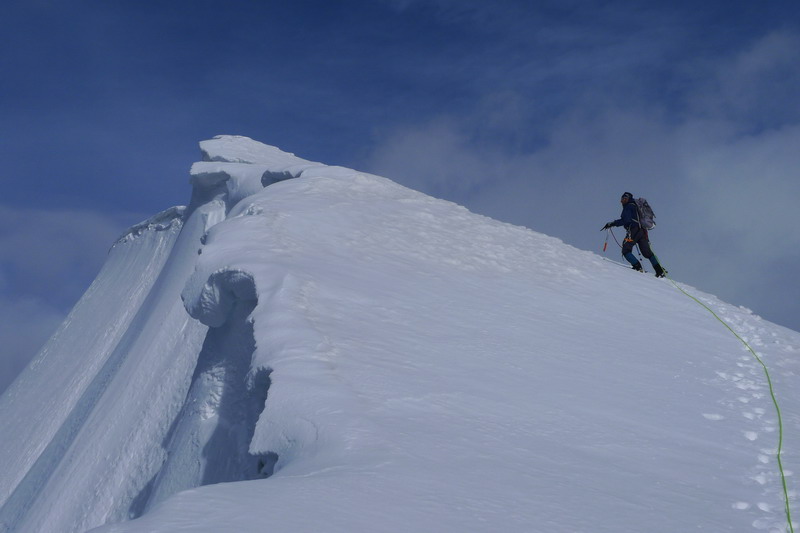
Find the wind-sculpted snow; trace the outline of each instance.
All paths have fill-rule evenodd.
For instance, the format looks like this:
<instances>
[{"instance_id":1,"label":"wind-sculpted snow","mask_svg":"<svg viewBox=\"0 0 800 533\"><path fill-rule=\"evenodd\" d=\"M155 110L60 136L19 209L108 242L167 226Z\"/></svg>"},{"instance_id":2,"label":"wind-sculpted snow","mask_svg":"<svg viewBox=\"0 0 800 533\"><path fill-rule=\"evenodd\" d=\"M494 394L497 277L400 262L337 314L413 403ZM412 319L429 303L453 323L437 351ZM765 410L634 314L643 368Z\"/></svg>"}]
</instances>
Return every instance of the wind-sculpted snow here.
<instances>
[{"instance_id":1,"label":"wind-sculpted snow","mask_svg":"<svg viewBox=\"0 0 800 533\"><path fill-rule=\"evenodd\" d=\"M210 190L224 187L228 206L231 207L244 198L256 193L266 186L276 182L298 177L289 171L275 171L265 165L258 165L238 163L220 163L198 162L191 167L191 183L196 190Z\"/></svg>"},{"instance_id":2,"label":"wind-sculpted snow","mask_svg":"<svg viewBox=\"0 0 800 533\"><path fill-rule=\"evenodd\" d=\"M774 463L777 424L762 373L734 337L666 281L635 273L536 232L494 221L372 175L313 163L245 138L225 136L201 143L204 161L192 166L193 195L180 231L156 254L158 224L146 224L116 245L102 274L51 345L63 350L64 375L43 356L0 402L4 453L12 467L1 476L5 504L0 514L8 530L75 532L106 523L97 532L295 532L414 531L504 532L785 531L780 482ZM750 341L770 367L784 414L784 464L790 472L800 469L800 400L795 382L800 369L800 335L689 288ZM126 306L117 281L145 291ZM789 476L791 501L796 506L796 480Z\"/></svg>"},{"instance_id":3,"label":"wind-sculpted snow","mask_svg":"<svg viewBox=\"0 0 800 533\"><path fill-rule=\"evenodd\" d=\"M152 217L147 220L128 228L124 234L118 238L114 245L116 246L139 237L149 230L154 231L160 231L167 230L171 228L180 228L186 212L186 207L182 206L177 206L168 209Z\"/></svg>"},{"instance_id":4,"label":"wind-sculpted snow","mask_svg":"<svg viewBox=\"0 0 800 533\"><path fill-rule=\"evenodd\" d=\"M58 330L30 365L0 399L0 417L3 429L0 445L4 463L0 484L0 522L6 529L22 531L21 521L37 501L37 497L53 479L61 461L80 432L120 364L118 349L146 301L171 252L181 228L180 208L173 208L133 228L114 245L101 272Z\"/></svg>"},{"instance_id":5,"label":"wind-sculpted snow","mask_svg":"<svg viewBox=\"0 0 800 533\"><path fill-rule=\"evenodd\" d=\"M276 458L275 453L251 454L249 448L257 418L263 409L270 385L269 370L250 373L250 364L254 349L253 325L249 317L256 303L254 289L251 277L237 272L217 273L210 283L217 284L218 294L224 295L220 303L225 310L221 319L216 321L206 337L193 374L192 382L181 411L176 418L165 442L167 458L151 485L146 488L131 508L131 516L138 516L143 510L151 508L177 492L207 484L263 478L271 475Z\"/></svg>"},{"instance_id":6,"label":"wind-sculpted snow","mask_svg":"<svg viewBox=\"0 0 800 533\"><path fill-rule=\"evenodd\" d=\"M180 290L193 269L201 239L211 225L224 218L225 204L220 198L210 198L206 203L189 205L179 233L172 234L171 247L162 259L149 248L140 249L142 256L135 257L135 265L155 261L161 268L154 272L139 305L129 309L126 290L140 290L123 279L108 292L116 298L91 305L84 324L72 329L68 323L64 331L75 337L86 336L85 330L102 336L106 330L116 331L115 311L120 308L132 314L114 342L101 352L91 346L88 352L70 349L67 355L82 372L83 364L98 360L98 369L81 378L87 384L75 390L69 383L55 389L71 401L57 408L64 411L63 421L53 423L42 415L53 433L43 444L45 448L27 470L0 512L8 527L18 532L61 531L66 532L79 531L111 521L128 518L148 483L164 463L166 452L163 442L185 399L206 333L207 328L189 317L182 305ZM130 266L109 259L109 270L114 277ZM122 243L122 249L151 241L140 236ZM158 233L162 224L144 224L145 234ZM119 242L113 249L111 258L118 254ZM49 366L51 372L59 371Z\"/></svg>"},{"instance_id":7,"label":"wind-sculpted snow","mask_svg":"<svg viewBox=\"0 0 800 533\"><path fill-rule=\"evenodd\" d=\"M257 297L254 282L252 276L246 272L225 268L210 275L207 282L200 287L199 294L194 294L197 282L189 282L182 296L187 310L191 316L211 327L219 327L227 320L235 305L242 301L257 301Z\"/></svg>"},{"instance_id":8,"label":"wind-sculpted snow","mask_svg":"<svg viewBox=\"0 0 800 533\"><path fill-rule=\"evenodd\" d=\"M324 167L324 165L307 161L273 147L267 146L247 138L232 136L218 136L211 140L200 142L203 161L194 163L191 169L191 182L195 192L223 190L226 203L229 209L243 199L256 193L265 187L277 182L298 177L307 169Z\"/></svg>"},{"instance_id":9,"label":"wind-sculpted snow","mask_svg":"<svg viewBox=\"0 0 800 533\"><path fill-rule=\"evenodd\" d=\"M194 277L183 294L193 315L214 321L227 314L227 304L208 314L206 302L223 303L224 281L234 271L253 280L258 302L252 313L256 347L250 372L268 368L272 385L249 449L254 453L276 453L275 475L260 484L231 486L225 497L240 502L220 513L228 520L267 500L266 516L281 515L271 526L278 531L644 531L657 519L659 531L687 531L701 523L719 531L753 523L780 526L780 489L775 471L753 477L751 471L767 472L765 447L753 447L753 436L735 425L716 426L719 402L731 409L758 401L766 432L774 432L762 383L751 397L729 396L716 376L720 365L744 369L753 381L760 377L740 348L679 293L664 283L631 273L545 236L477 216L458 206L433 199L374 176L338 168L312 168L295 180L277 183L237 204L224 222L211 229ZM199 512L196 500L180 495L136 524L108 531L168 531L172 520ZM757 317L714 300L714 304L759 329ZM223 489L210 487L193 494L210 506ZM245 518L224 523L237 530L258 531L256 523ZM193 526L192 531L214 531L223 521ZM749 467L737 469L744 448L749 448ZM774 353L781 365L798 366L779 351ZM770 499L770 507L742 501ZM626 340L625 331L635 331L635 345ZM733 442L729 456L718 451Z\"/></svg>"},{"instance_id":10,"label":"wind-sculpted snow","mask_svg":"<svg viewBox=\"0 0 800 533\"><path fill-rule=\"evenodd\" d=\"M196 164L192 171L193 191L189 208L174 207L130 228L115 244L99 277L53 339L0 403L0 419L4 428L15 427L0 442L11 466L0 477L0 522L2 530L71 532L135 516L177 491L209 483L259 478L269 475L276 459L275 453L249 453L248 448L269 387L269 370L250 371L254 344L251 321L247 318L255 303L253 280L238 272L219 273L210 280L219 291L216 303L208 307L221 316L206 319L215 326L212 331L186 313L179 295L190 276L210 230L224 219L233 205L278 180L293 177L313 165L273 149L271 156L278 166L220 162Z\"/></svg>"},{"instance_id":11,"label":"wind-sculpted snow","mask_svg":"<svg viewBox=\"0 0 800 533\"><path fill-rule=\"evenodd\" d=\"M315 163L302 159L275 147L269 146L249 138L241 136L220 135L210 140L200 142L200 146L203 162L217 162L240 163L259 165L265 165L276 171L288 171L292 169L301 169L311 166L324 166L319 163Z\"/></svg>"},{"instance_id":12,"label":"wind-sculpted snow","mask_svg":"<svg viewBox=\"0 0 800 533\"><path fill-rule=\"evenodd\" d=\"M212 228L205 240L206 245L195 272L182 293L186 307L192 316L212 327L225 323L238 303L244 301L258 302L255 307L265 312L252 314L257 329L270 331L255 342L257 346L249 370L250 377L266 372L270 375L270 399L256 429L263 428L261 435L250 443L250 451L257 456L274 455L278 460L277 469L299 457L318 451L321 442L327 443L325 451L329 452L337 446L338 434L357 424L357 412L350 408L354 402L351 393L326 377L328 366L319 356L326 351L325 340L319 336L302 312L295 309L295 302L301 289L290 265L276 262L280 250L270 247L270 240L262 235L264 218L271 219L256 202L249 201L237 208L226 221ZM254 238L253 245L248 255L230 258L228 245L239 242L241 238ZM256 281L253 276L255 272L264 274ZM309 344L316 349L309 351Z\"/></svg>"}]
</instances>

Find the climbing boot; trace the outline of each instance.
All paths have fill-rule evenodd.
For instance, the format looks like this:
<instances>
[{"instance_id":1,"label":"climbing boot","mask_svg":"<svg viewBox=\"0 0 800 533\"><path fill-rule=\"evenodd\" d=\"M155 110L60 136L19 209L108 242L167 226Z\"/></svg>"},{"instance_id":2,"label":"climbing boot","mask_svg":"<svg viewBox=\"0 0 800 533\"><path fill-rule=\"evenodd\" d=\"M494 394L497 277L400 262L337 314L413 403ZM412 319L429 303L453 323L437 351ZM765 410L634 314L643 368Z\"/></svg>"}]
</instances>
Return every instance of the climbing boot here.
<instances>
[{"instance_id":1,"label":"climbing boot","mask_svg":"<svg viewBox=\"0 0 800 533\"><path fill-rule=\"evenodd\" d=\"M655 276L659 278L664 277L665 277L666 273L666 271L662 268L660 264L656 264L654 267L655 271Z\"/></svg>"}]
</instances>

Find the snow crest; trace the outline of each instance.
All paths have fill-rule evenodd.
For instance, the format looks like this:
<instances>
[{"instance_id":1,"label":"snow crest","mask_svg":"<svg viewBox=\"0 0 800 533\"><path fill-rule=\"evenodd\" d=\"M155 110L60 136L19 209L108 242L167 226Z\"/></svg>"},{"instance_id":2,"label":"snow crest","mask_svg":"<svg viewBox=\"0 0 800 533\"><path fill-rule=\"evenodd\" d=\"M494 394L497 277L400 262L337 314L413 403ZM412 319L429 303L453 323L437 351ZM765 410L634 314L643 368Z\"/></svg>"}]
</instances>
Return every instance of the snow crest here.
<instances>
[{"instance_id":1,"label":"snow crest","mask_svg":"<svg viewBox=\"0 0 800 533\"><path fill-rule=\"evenodd\" d=\"M114 246L124 243L139 237L148 230L162 231L174 228L180 229L186 212L186 206L175 206L164 211L144 221L129 228L115 241Z\"/></svg>"},{"instance_id":2,"label":"snow crest","mask_svg":"<svg viewBox=\"0 0 800 533\"><path fill-rule=\"evenodd\" d=\"M87 506L90 497L84 493L83 501L73 502L68 500L83 493L76 487L83 479L95 485L93 496L103 498L102 478L93 478L90 471L96 464L91 452L80 447L93 440L91 429L92 419L102 416L104 398L122 391L112 382L120 376L127 361L133 331L150 311L155 287L173 251L182 228L180 209L172 209L133 228L114 245L101 272L58 330L33 361L0 399L0 420L4 429L0 449L7 459L0 480L0 531L74 531L104 522L103 518L89 517L95 512L106 513L108 502ZM82 474L70 478L70 461L75 461ZM121 410L116 416L125 417Z\"/></svg>"},{"instance_id":3,"label":"snow crest","mask_svg":"<svg viewBox=\"0 0 800 533\"><path fill-rule=\"evenodd\" d=\"M630 271L531 230L500 223L369 174L310 162L244 137L222 136L200 143L204 159L191 167L192 201L135 227L113 247L102 273L40 356L0 400L1 451L7 466L0 477L0 529L22 533L45 531L77 533L99 526L99 533L258 531L464 531L576 531L600 533L709 530L714 531L783 530L780 482L772 465L776 427L762 373L733 337L667 282ZM692 291L748 339L774 371L774 384L785 411L785 466L798 472L800 394L794 385L800 370L800 336L702 293ZM797 500L796 482L789 476L791 501Z\"/></svg>"},{"instance_id":4,"label":"snow crest","mask_svg":"<svg viewBox=\"0 0 800 533\"><path fill-rule=\"evenodd\" d=\"M0 420L4 427L18 427L0 441L11 467L0 478L0 530L81 532L90 527L135 517L176 491L207 484L269 476L276 459L270 452L249 454L248 448L269 387L268 369L251 370L254 339L249 315L255 303L254 284L248 276L230 270L213 276L209 285L218 291L215 296L204 292L202 299L217 315L204 317L213 329L191 318L182 305L181 292L191 276L210 231L224 220L233 205L278 179L293 177L311 164L251 140L242 151L242 140L220 137L210 143L215 163L199 163L192 175L192 200L188 207L174 207L130 228L114 244L102 272L47 346L0 400ZM253 163L241 163L249 158L256 146L269 155ZM216 296L216 305L207 304Z\"/></svg>"},{"instance_id":5,"label":"snow crest","mask_svg":"<svg viewBox=\"0 0 800 533\"><path fill-rule=\"evenodd\" d=\"M207 282L203 284L198 295L194 289L199 284L189 281L181 296L190 315L210 327L218 327L225 323L237 303L257 300L255 285L251 274L238 270L224 268L210 275Z\"/></svg>"}]
</instances>

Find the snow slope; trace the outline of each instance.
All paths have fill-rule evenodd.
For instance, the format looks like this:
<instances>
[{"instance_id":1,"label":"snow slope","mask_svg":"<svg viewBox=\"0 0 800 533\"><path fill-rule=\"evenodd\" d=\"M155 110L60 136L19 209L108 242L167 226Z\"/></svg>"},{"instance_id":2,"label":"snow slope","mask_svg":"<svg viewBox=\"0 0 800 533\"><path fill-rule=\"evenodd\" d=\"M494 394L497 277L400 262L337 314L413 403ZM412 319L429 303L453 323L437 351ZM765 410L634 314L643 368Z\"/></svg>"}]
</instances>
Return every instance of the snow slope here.
<instances>
[{"instance_id":1,"label":"snow slope","mask_svg":"<svg viewBox=\"0 0 800 533\"><path fill-rule=\"evenodd\" d=\"M181 217L140 226L113 248L104 270L50 343L0 400L1 448L8 465L0 477L0 522L12 531L93 531L102 533L258 531L583 532L786 531L787 527L775 454L778 441L776 416L762 369L745 347L705 310L666 281L638 274L544 235L482 217L375 176L309 162L245 138L225 136L200 143L204 161L192 166L193 199ZM795 473L800 466L800 396L795 385L800 367L800 335L688 287L752 344L769 367L784 416L783 456L793 507L798 503Z\"/></svg>"}]
</instances>

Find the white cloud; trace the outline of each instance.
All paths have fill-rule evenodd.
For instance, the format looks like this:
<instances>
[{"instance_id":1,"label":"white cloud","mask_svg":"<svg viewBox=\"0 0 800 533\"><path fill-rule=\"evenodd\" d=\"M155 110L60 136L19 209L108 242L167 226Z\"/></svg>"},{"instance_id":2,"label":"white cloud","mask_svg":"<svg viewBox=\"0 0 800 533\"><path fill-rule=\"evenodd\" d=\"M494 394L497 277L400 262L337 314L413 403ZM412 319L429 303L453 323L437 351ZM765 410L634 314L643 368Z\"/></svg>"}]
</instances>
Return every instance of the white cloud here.
<instances>
[{"instance_id":1,"label":"white cloud","mask_svg":"<svg viewBox=\"0 0 800 533\"><path fill-rule=\"evenodd\" d=\"M392 133L389 138L372 153L369 165L379 173L386 175L401 175L403 183L410 187L434 195L453 194L460 195L476 189L481 183L498 178L499 170L494 163L501 160L490 154L472 151L469 137L465 136L455 121L442 119L414 128L401 129Z\"/></svg>"},{"instance_id":2,"label":"white cloud","mask_svg":"<svg viewBox=\"0 0 800 533\"><path fill-rule=\"evenodd\" d=\"M797 61L800 48L800 35L787 30L780 30L768 34L740 52L713 64L706 62L695 66L699 69L708 69L710 74L701 84L692 101L695 113L722 116L735 121L747 132L789 124L800 120L800 103L796 97L800 90L800 66Z\"/></svg>"},{"instance_id":3,"label":"white cloud","mask_svg":"<svg viewBox=\"0 0 800 533\"><path fill-rule=\"evenodd\" d=\"M738 236L737 251L743 253L768 254L771 248L797 248L800 244L800 232L780 230L797 227L798 209L797 202L800 197L800 182L797 178L797 170L800 166L800 124L792 126L747 137L738 137L729 141L706 145L702 150L696 150L687 162L687 178L695 188L692 200L703 205L710 227L727 227Z\"/></svg>"},{"instance_id":4,"label":"white cloud","mask_svg":"<svg viewBox=\"0 0 800 533\"><path fill-rule=\"evenodd\" d=\"M800 182L795 175L800 165L800 114L784 113L779 120L767 117L774 110L796 108L798 65L787 62L789 45L800 42L797 35L778 32L767 36L712 68L707 65L686 109L674 115L674 104L623 94L588 95L573 99L570 106L544 133L545 142L535 149L519 151L498 132L514 132L518 126L517 116L534 116L539 101L509 98L507 107L478 104L466 115L435 118L414 128L407 127L384 137L367 164L368 169L428 193L462 203L476 211L559 237L580 248L599 251L602 245L601 225L619 215L618 195L626 189L649 198L657 213L659 225L652 235L655 247L677 277L737 304L747 305L771 319L800 330L800 298L790 278L800 267L797 201L800 197ZM778 83L759 81L761 75ZM701 102L725 103L705 106Z\"/></svg>"}]
</instances>

